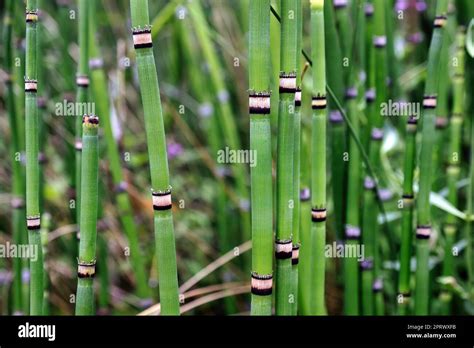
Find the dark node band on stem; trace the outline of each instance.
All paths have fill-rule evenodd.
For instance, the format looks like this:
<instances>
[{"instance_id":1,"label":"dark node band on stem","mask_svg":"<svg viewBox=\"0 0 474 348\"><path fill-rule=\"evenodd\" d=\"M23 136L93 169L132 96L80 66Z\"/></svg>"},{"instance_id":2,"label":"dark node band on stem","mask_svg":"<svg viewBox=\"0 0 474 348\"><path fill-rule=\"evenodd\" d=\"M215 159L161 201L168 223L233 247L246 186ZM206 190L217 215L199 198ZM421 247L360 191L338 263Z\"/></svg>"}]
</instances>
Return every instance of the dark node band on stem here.
<instances>
[{"instance_id":1,"label":"dark node band on stem","mask_svg":"<svg viewBox=\"0 0 474 348\"><path fill-rule=\"evenodd\" d=\"M331 111L329 115L329 119L330 123L334 125L341 124L344 122L343 116L339 110L333 110L335 111Z\"/></svg>"},{"instance_id":2,"label":"dark node band on stem","mask_svg":"<svg viewBox=\"0 0 474 348\"><path fill-rule=\"evenodd\" d=\"M327 210L324 208L320 209L316 209L314 207L311 211L311 216L312 222L322 222L326 221L327 215Z\"/></svg>"},{"instance_id":3,"label":"dark node band on stem","mask_svg":"<svg viewBox=\"0 0 474 348\"><path fill-rule=\"evenodd\" d=\"M95 70L103 68L104 63L102 58L98 57L94 58L91 58L89 61L89 67L91 70Z\"/></svg>"},{"instance_id":4,"label":"dark node band on stem","mask_svg":"<svg viewBox=\"0 0 474 348\"><path fill-rule=\"evenodd\" d=\"M359 239L361 235L361 231L359 227L350 225L346 225L345 228L345 236L347 240L357 240Z\"/></svg>"},{"instance_id":5,"label":"dark node band on stem","mask_svg":"<svg viewBox=\"0 0 474 348\"><path fill-rule=\"evenodd\" d=\"M148 25L144 28L135 28L132 30L134 47L135 49L150 48L153 46L151 31L151 26Z\"/></svg>"},{"instance_id":6,"label":"dark node band on stem","mask_svg":"<svg viewBox=\"0 0 474 348\"><path fill-rule=\"evenodd\" d=\"M358 92L356 88L355 87L351 87L346 90L345 95L346 100L351 100L357 98L358 94Z\"/></svg>"},{"instance_id":7,"label":"dark node band on stem","mask_svg":"<svg viewBox=\"0 0 474 348\"><path fill-rule=\"evenodd\" d=\"M373 292L376 293L381 292L383 289L383 280L379 278L375 280L372 287Z\"/></svg>"},{"instance_id":8,"label":"dark node band on stem","mask_svg":"<svg viewBox=\"0 0 474 348\"><path fill-rule=\"evenodd\" d=\"M36 9L34 10L27 10L25 13L26 23L33 23L38 21L38 10Z\"/></svg>"},{"instance_id":9,"label":"dark node band on stem","mask_svg":"<svg viewBox=\"0 0 474 348\"><path fill-rule=\"evenodd\" d=\"M87 262L78 260L78 273L77 271L78 278L92 278L95 276L96 270L96 259L91 262Z\"/></svg>"},{"instance_id":10,"label":"dark node band on stem","mask_svg":"<svg viewBox=\"0 0 474 348\"><path fill-rule=\"evenodd\" d=\"M99 117L98 117L95 115L89 114L91 115L84 115L83 118L82 122L84 126L87 126L93 128L98 127L99 123Z\"/></svg>"},{"instance_id":11,"label":"dark node band on stem","mask_svg":"<svg viewBox=\"0 0 474 348\"><path fill-rule=\"evenodd\" d=\"M375 48L382 48L386 47L387 41L387 37L383 35L381 36L374 36L373 39L373 44Z\"/></svg>"},{"instance_id":12,"label":"dark node band on stem","mask_svg":"<svg viewBox=\"0 0 474 348\"><path fill-rule=\"evenodd\" d=\"M298 87L296 90L295 95L295 107L299 107L301 106L302 98L302 92L301 88Z\"/></svg>"},{"instance_id":13,"label":"dark node band on stem","mask_svg":"<svg viewBox=\"0 0 474 348\"><path fill-rule=\"evenodd\" d=\"M362 271L366 271L374 269L373 268L373 260L369 258L367 259L365 259L360 262L360 267Z\"/></svg>"},{"instance_id":14,"label":"dark node band on stem","mask_svg":"<svg viewBox=\"0 0 474 348\"><path fill-rule=\"evenodd\" d=\"M453 77L453 81L456 82L463 82L465 80L465 76L464 73L455 73Z\"/></svg>"},{"instance_id":15,"label":"dark node band on stem","mask_svg":"<svg viewBox=\"0 0 474 348\"><path fill-rule=\"evenodd\" d=\"M25 92L37 93L37 80L33 79L25 79Z\"/></svg>"},{"instance_id":16,"label":"dark node band on stem","mask_svg":"<svg viewBox=\"0 0 474 348\"><path fill-rule=\"evenodd\" d=\"M78 87L87 88L88 88L89 84L89 77L86 75L77 75L76 78L76 84Z\"/></svg>"},{"instance_id":17,"label":"dark node band on stem","mask_svg":"<svg viewBox=\"0 0 474 348\"><path fill-rule=\"evenodd\" d=\"M294 244L292 247L292 265L297 265L299 262L299 253L300 245L298 244Z\"/></svg>"},{"instance_id":18,"label":"dark node band on stem","mask_svg":"<svg viewBox=\"0 0 474 348\"><path fill-rule=\"evenodd\" d=\"M399 304L403 304L405 305L409 303L411 298L411 293L409 292L405 292L407 293L400 293L398 294L398 298L399 299L401 299L401 302L398 300L399 301Z\"/></svg>"},{"instance_id":19,"label":"dark node band on stem","mask_svg":"<svg viewBox=\"0 0 474 348\"><path fill-rule=\"evenodd\" d=\"M283 94L286 93L293 94L291 93L296 93L297 86L296 83L296 74L294 73L280 73L279 80L279 93Z\"/></svg>"},{"instance_id":20,"label":"dark node band on stem","mask_svg":"<svg viewBox=\"0 0 474 348\"><path fill-rule=\"evenodd\" d=\"M312 97L312 108L313 110L324 109L327 107L327 100L326 95L318 95Z\"/></svg>"},{"instance_id":21,"label":"dark node band on stem","mask_svg":"<svg viewBox=\"0 0 474 348\"><path fill-rule=\"evenodd\" d=\"M165 191L153 191L152 194L152 198L153 208L155 211L159 211L168 210L172 208L171 188Z\"/></svg>"},{"instance_id":22,"label":"dark node band on stem","mask_svg":"<svg viewBox=\"0 0 474 348\"><path fill-rule=\"evenodd\" d=\"M82 151L82 140L80 139L76 139L74 146L76 151Z\"/></svg>"},{"instance_id":23,"label":"dark node band on stem","mask_svg":"<svg viewBox=\"0 0 474 348\"><path fill-rule=\"evenodd\" d=\"M419 239L429 239L431 234L431 226L429 225L418 225L416 231L416 238Z\"/></svg>"},{"instance_id":24,"label":"dark node band on stem","mask_svg":"<svg viewBox=\"0 0 474 348\"><path fill-rule=\"evenodd\" d=\"M45 153L43 152L39 152L38 155L38 163L41 165L43 165L47 163L47 158Z\"/></svg>"},{"instance_id":25,"label":"dark node band on stem","mask_svg":"<svg viewBox=\"0 0 474 348\"><path fill-rule=\"evenodd\" d=\"M364 7L364 12L366 17L372 17L374 13L374 7L372 3L366 3Z\"/></svg>"},{"instance_id":26,"label":"dark node band on stem","mask_svg":"<svg viewBox=\"0 0 474 348\"><path fill-rule=\"evenodd\" d=\"M435 124L436 129L441 130L443 130L447 128L448 124L448 119L447 117L439 116L440 117L436 117Z\"/></svg>"},{"instance_id":27,"label":"dark node band on stem","mask_svg":"<svg viewBox=\"0 0 474 348\"><path fill-rule=\"evenodd\" d=\"M293 246L292 241L291 239L283 240L278 240L278 238L275 242L275 255L276 259L288 259L292 258L292 250Z\"/></svg>"},{"instance_id":28,"label":"dark node band on stem","mask_svg":"<svg viewBox=\"0 0 474 348\"><path fill-rule=\"evenodd\" d=\"M425 95L423 99L423 108L426 109L436 109L437 103L437 96L435 95Z\"/></svg>"},{"instance_id":29,"label":"dark node band on stem","mask_svg":"<svg viewBox=\"0 0 474 348\"><path fill-rule=\"evenodd\" d=\"M304 188L300 190L300 200L301 202L305 202L309 201L311 197L310 190L309 188Z\"/></svg>"},{"instance_id":30,"label":"dark node band on stem","mask_svg":"<svg viewBox=\"0 0 474 348\"><path fill-rule=\"evenodd\" d=\"M371 132L371 139L375 141L381 141L383 139L384 133L383 129L377 128L373 128Z\"/></svg>"},{"instance_id":31,"label":"dark node band on stem","mask_svg":"<svg viewBox=\"0 0 474 348\"><path fill-rule=\"evenodd\" d=\"M256 93L258 92L251 92L249 95L249 114L262 115L266 115L270 114L271 110L271 97L270 93L266 92Z\"/></svg>"},{"instance_id":32,"label":"dark node band on stem","mask_svg":"<svg viewBox=\"0 0 474 348\"><path fill-rule=\"evenodd\" d=\"M407 124L407 132L411 133L415 133L417 129L418 118L414 116L410 116L408 119Z\"/></svg>"},{"instance_id":33,"label":"dark node band on stem","mask_svg":"<svg viewBox=\"0 0 474 348\"><path fill-rule=\"evenodd\" d=\"M374 190L375 188L375 182L371 177L367 176L364 180L364 188L367 190Z\"/></svg>"},{"instance_id":34,"label":"dark node band on stem","mask_svg":"<svg viewBox=\"0 0 474 348\"><path fill-rule=\"evenodd\" d=\"M251 292L253 295L262 296L267 296L272 294L273 278L272 274L262 275L261 275L256 272L252 272L251 275Z\"/></svg>"},{"instance_id":35,"label":"dark node band on stem","mask_svg":"<svg viewBox=\"0 0 474 348\"><path fill-rule=\"evenodd\" d=\"M371 88L366 91L365 96L366 102L369 103L369 104L374 102L376 98L376 92L374 88Z\"/></svg>"},{"instance_id":36,"label":"dark node band on stem","mask_svg":"<svg viewBox=\"0 0 474 348\"><path fill-rule=\"evenodd\" d=\"M443 15L439 15L435 17L434 22L434 27L437 28L441 28L445 26L447 20L447 16Z\"/></svg>"},{"instance_id":37,"label":"dark node band on stem","mask_svg":"<svg viewBox=\"0 0 474 348\"><path fill-rule=\"evenodd\" d=\"M30 230L39 230L41 227L41 220L40 215L35 215L37 216L28 216L26 219L27 225L27 229Z\"/></svg>"},{"instance_id":38,"label":"dark node band on stem","mask_svg":"<svg viewBox=\"0 0 474 348\"><path fill-rule=\"evenodd\" d=\"M45 110L47 105L46 98L42 96L41 96L37 98L37 107L42 110Z\"/></svg>"},{"instance_id":39,"label":"dark node band on stem","mask_svg":"<svg viewBox=\"0 0 474 348\"><path fill-rule=\"evenodd\" d=\"M403 194L402 196L403 206L405 207L409 207L413 205L414 199L414 195L412 194Z\"/></svg>"},{"instance_id":40,"label":"dark node band on stem","mask_svg":"<svg viewBox=\"0 0 474 348\"><path fill-rule=\"evenodd\" d=\"M122 181L117 184L116 184L114 188L114 192L118 194L126 192L128 188L128 183L124 181Z\"/></svg>"},{"instance_id":41,"label":"dark node band on stem","mask_svg":"<svg viewBox=\"0 0 474 348\"><path fill-rule=\"evenodd\" d=\"M333 3L334 8L337 9L342 9L346 7L347 7L348 3L347 0L334 0Z\"/></svg>"},{"instance_id":42,"label":"dark node band on stem","mask_svg":"<svg viewBox=\"0 0 474 348\"><path fill-rule=\"evenodd\" d=\"M11 201L11 205L12 209L21 209L25 207L25 202L22 198L18 197L13 197Z\"/></svg>"}]
</instances>

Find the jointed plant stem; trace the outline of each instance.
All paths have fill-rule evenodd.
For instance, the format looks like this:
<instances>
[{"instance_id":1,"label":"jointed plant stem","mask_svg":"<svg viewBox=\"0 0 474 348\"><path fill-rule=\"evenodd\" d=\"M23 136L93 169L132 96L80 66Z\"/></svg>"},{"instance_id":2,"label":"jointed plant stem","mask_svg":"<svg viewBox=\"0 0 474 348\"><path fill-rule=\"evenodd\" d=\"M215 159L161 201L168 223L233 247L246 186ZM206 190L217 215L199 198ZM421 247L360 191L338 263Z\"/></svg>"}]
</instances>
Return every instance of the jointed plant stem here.
<instances>
[{"instance_id":1,"label":"jointed plant stem","mask_svg":"<svg viewBox=\"0 0 474 348\"><path fill-rule=\"evenodd\" d=\"M41 315L43 310L44 289L43 284L44 279L43 260L40 230L40 222L39 191L40 187L39 182L39 163L38 158L39 150L39 136L37 98L37 54L36 50L37 40L37 28L38 12L36 0L31 0L27 1L26 16L26 61L25 84L25 117L26 161L26 209L29 243L38 253L36 260L30 259L30 315Z\"/></svg>"},{"instance_id":2,"label":"jointed plant stem","mask_svg":"<svg viewBox=\"0 0 474 348\"><path fill-rule=\"evenodd\" d=\"M325 296L325 257L324 252L326 240L326 218L327 214L326 205L326 129L327 119L326 76L324 11L324 0L311 0L311 42L313 63L312 72L313 79L312 106L313 111L312 120L312 175L311 183L312 201L312 228L311 226L313 260L312 265L313 269L312 276L312 315L326 315Z\"/></svg>"},{"instance_id":3,"label":"jointed plant stem","mask_svg":"<svg viewBox=\"0 0 474 348\"><path fill-rule=\"evenodd\" d=\"M270 0L256 0L249 3L249 24L250 28L249 49L249 81L250 149L256 153L258 160L255 167L251 169L251 197L252 239L252 291L251 314L256 315L272 315L272 286L273 272L272 259L273 255L272 184L272 163L270 113L270 81L269 77L270 59Z\"/></svg>"},{"instance_id":4,"label":"jointed plant stem","mask_svg":"<svg viewBox=\"0 0 474 348\"><path fill-rule=\"evenodd\" d=\"M447 4L447 0L438 0L436 10L436 17L434 25L434 29L429 50L428 60L427 75L423 104L424 108L422 115L422 140L419 160L420 172L420 186L417 204L417 229L416 256L417 260L415 294L415 315L427 315L429 311L429 264L428 266L430 248L429 244L431 232L431 220L429 196L431 189L433 172L432 163L432 159L435 136L435 126L436 106L440 67L439 64L444 32L443 28L446 22Z\"/></svg>"},{"instance_id":5,"label":"jointed plant stem","mask_svg":"<svg viewBox=\"0 0 474 348\"><path fill-rule=\"evenodd\" d=\"M159 88L156 68L154 59L148 9L148 0L130 0L133 32L141 94L144 111L150 166L154 214L155 235L159 277L161 313L165 315L179 315L179 299L174 231L172 212L171 187L169 181L169 173L166 146L166 142Z\"/></svg>"},{"instance_id":6,"label":"jointed plant stem","mask_svg":"<svg viewBox=\"0 0 474 348\"><path fill-rule=\"evenodd\" d=\"M85 115L83 118L82 152L81 175L82 180L81 185L81 206L80 225L81 229L80 234L78 265L78 281L76 301L76 315L91 315L95 314L95 310L93 280L95 276L98 204L98 161L99 155L98 136L99 118L94 115Z\"/></svg>"}]
</instances>

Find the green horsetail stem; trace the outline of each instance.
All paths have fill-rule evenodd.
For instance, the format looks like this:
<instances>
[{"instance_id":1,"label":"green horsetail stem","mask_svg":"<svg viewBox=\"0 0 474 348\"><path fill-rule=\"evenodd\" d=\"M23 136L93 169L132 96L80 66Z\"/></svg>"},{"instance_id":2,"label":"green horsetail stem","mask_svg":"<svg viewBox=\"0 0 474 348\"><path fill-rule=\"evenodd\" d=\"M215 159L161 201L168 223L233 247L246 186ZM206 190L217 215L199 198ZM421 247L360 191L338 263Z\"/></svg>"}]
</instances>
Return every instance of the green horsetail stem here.
<instances>
[{"instance_id":1,"label":"green horsetail stem","mask_svg":"<svg viewBox=\"0 0 474 348\"><path fill-rule=\"evenodd\" d=\"M12 240L16 245L21 244L21 235L24 228L24 210L25 206L24 197L24 187L21 161L16 157L21 153L20 138L19 132L24 131L18 127L13 76L13 66L14 54L12 44L13 33L12 26L15 13L15 0L8 0L4 17L5 68L7 76L6 85L7 83L6 108L9 116L12 169L12 198L11 202L12 214ZM21 276L22 260L19 258L13 258L12 310L14 314L18 314L22 313L22 293Z\"/></svg>"},{"instance_id":2,"label":"green horsetail stem","mask_svg":"<svg viewBox=\"0 0 474 348\"><path fill-rule=\"evenodd\" d=\"M448 165L447 170L448 201L454 206L458 206L458 202L457 183L460 177L461 165L461 146L462 128L465 111L465 40L466 36L464 27L459 27L455 40L455 46L454 55L451 62L453 77L453 105L449 128L449 137L450 141L447 161ZM453 249L455 243L458 226L457 218L451 214L447 214L445 220L443 227L443 231L445 238L443 268L442 272L444 276L455 276L454 256ZM452 296L449 292L445 292L445 302L444 314L449 314Z\"/></svg>"},{"instance_id":3,"label":"green horsetail stem","mask_svg":"<svg viewBox=\"0 0 474 348\"><path fill-rule=\"evenodd\" d=\"M293 311L292 307L295 306L292 282L292 267L291 263L292 253L292 236L294 199L293 192L294 121L295 109L296 79L296 71L297 47L296 43L297 25L295 18L296 14L296 0L282 0L281 7L281 38L279 91L280 95L277 143L277 182L276 186L277 196L277 218L275 247L276 267L276 315L291 315Z\"/></svg>"},{"instance_id":4,"label":"green horsetail stem","mask_svg":"<svg viewBox=\"0 0 474 348\"><path fill-rule=\"evenodd\" d=\"M94 115L87 115L83 117L81 171L82 183L81 181L80 234L79 252L78 263L78 282L76 300L76 307L75 311L76 315L95 315L95 310L93 280L95 275L96 263L97 218L98 214L98 162L99 154L98 138L99 118Z\"/></svg>"},{"instance_id":5,"label":"green horsetail stem","mask_svg":"<svg viewBox=\"0 0 474 348\"><path fill-rule=\"evenodd\" d=\"M172 212L171 186L169 180L169 173L166 146L166 141L157 73L154 59L153 46L149 21L148 0L130 0L133 31L133 39L136 55L141 94L144 111L145 123L149 157L154 215L156 250L158 265L161 309L163 315L180 315L175 241Z\"/></svg>"},{"instance_id":6,"label":"green horsetail stem","mask_svg":"<svg viewBox=\"0 0 474 348\"><path fill-rule=\"evenodd\" d=\"M251 204L252 238L251 315L272 315L272 309L273 248L272 191L272 165L270 111L270 18L270 0L252 0L249 5L249 92L250 136L250 150L258 155L258 160L255 167L251 168Z\"/></svg>"},{"instance_id":7,"label":"green horsetail stem","mask_svg":"<svg viewBox=\"0 0 474 348\"><path fill-rule=\"evenodd\" d=\"M76 77L76 102L80 105L84 105L88 102L89 72L88 63L89 58L88 35L89 35L88 28L89 23L88 18L89 14L88 12L89 0L79 0L79 4L78 8L79 14L79 60L78 71ZM76 215L76 222L78 225L78 231L80 231L80 209L82 205L81 202L81 172L82 135L82 115L76 115L75 134L76 139L75 140L76 158L75 165L75 193L76 199L75 203Z\"/></svg>"},{"instance_id":8,"label":"green horsetail stem","mask_svg":"<svg viewBox=\"0 0 474 348\"><path fill-rule=\"evenodd\" d=\"M353 57L352 54L353 42L353 24L351 18L350 12L350 8L347 0L332 0L335 12L335 16L337 24L339 31L339 38L341 46L342 56L342 64L341 62L343 73L345 83L349 83L349 72ZM341 69L341 66L338 68Z\"/></svg>"},{"instance_id":9,"label":"green horsetail stem","mask_svg":"<svg viewBox=\"0 0 474 348\"><path fill-rule=\"evenodd\" d=\"M346 162L343 160L346 149L346 132L344 120L334 100L331 96L329 99L330 125L329 131L330 133L331 158L331 186L334 210L333 213L335 224L336 237L338 241L342 241L344 237L345 205L346 198L344 193L346 182ZM337 32L333 5L331 1L325 1L324 7L326 46L326 61L331 62L343 62L339 36ZM337 99L341 101L344 99L344 94L343 71L340 64L326 64L327 81L334 92Z\"/></svg>"},{"instance_id":10,"label":"green horsetail stem","mask_svg":"<svg viewBox=\"0 0 474 348\"><path fill-rule=\"evenodd\" d=\"M130 199L127 190L127 184L124 180L118 145L114 137L111 124L109 99L107 93L107 81L103 66L103 60L100 54L96 38L97 8L97 0L91 0L89 7L89 44L90 58L89 63L93 100L97 108L98 114L102 115L101 122L106 141L107 157L110 165L110 169L115 190L118 214L129 244L130 250L130 259L136 283L136 293L143 302L142 305L147 305L151 294L148 286L147 279L143 257L139 244L137 228L134 219Z\"/></svg>"},{"instance_id":11,"label":"green horsetail stem","mask_svg":"<svg viewBox=\"0 0 474 348\"><path fill-rule=\"evenodd\" d=\"M44 290L43 282L44 278L43 260L40 230L40 221L39 192L40 188L39 181L40 177L39 172L39 163L38 159L39 151L39 126L37 100L37 32L38 10L36 0L28 0L26 10L26 61L25 84L25 128L26 150L26 214L29 244L38 251L38 256L36 260L30 259L30 315L41 315L43 310Z\"/></svg>"},{"instance_id":12,"label":"green horsetail stem","mask_svg":"<svg viewBox=\"0 0 474 348\"><path fill-rule=\"evenodd\" d=\"M401 241L399 261L400 259L400 267L398 281L398 298L397 296L398 312L401 315L407 315L409 308L411 292L410 285L410 279L411 273L410 264L412 252L413 230L414 200L414 193L413 186L414 172L416 160L416 138L418 118L412 116L408 118L406 128L404 166L404 178L403 182L402 207Z\"/></svg>"},{"instance_id":13,"label":"green horsetail stem","mask_svg":"<svg viewBox=\"0 0 474 348\"><path fill-rule=\"evenodd\" d=\"M447 8L447 0L438 0L436 10L436 17L434 21L434 29L429 49L427 73L424 98L423 97L422 128L422 140L419 160L420 174L420 186L417 203L417 226L416 235L417 239L416 244L416 258L417 262L415 282L415 315L427 315L429 311L429 286L430 274L428 260L429 262L430 247L429 243L431 234L431 217L429 197L431 189L433 172L432 163L433 150L435 139L435 123L438 87L440 68L439 64L440 60L440 54L442 47Z\"/></svg>"},{"instance_id":14,"label":"green horsetail stem","mask_svg":"<svg viewBox=\"0 0 474 348\"><path fill-rule=\"evenodd\" d=\"M325 39L324 14L324 0L311 0L311 25L312 69L313 84L312 95L312 149L311 153L312 163L311 184L312 200L312 209L311 213L312 225L311 229L312 239L313 268L312 277L312 307L312 315L326 315L325 296L325 256L324 252L326 240L326 218L327 214L326 205L326 119L327 112L326 81Z\"/></svg>"},{"instance_id":15,"label":"green horsetail stem","mask_svg":"<svg viewBox=\"0 0 474 348\"><path fill-rule=\"evenodd\" d=\"M375 183L374 179L368 172L366 167L366 176L364 179L364 184L362 222L362 242L365 247L364 259L361 263L362 315L373 315L375 312L375 303L373 287L375 276L374 268L375 244L375 234L377 230L377 213ZM362 135L364 146L369 153L371 162L378 157L377 142L380 142L372 137L372 131L374 128L374 116L377 110L375 102L375 47L373 42L374 28L374 8L372 0L367 0L365 4L364 10L366 18L366 69L367 73L365 98L366 100L366 107L367 123L363 130Z\"/></svg>"},{"instance_id":16,"label":"green horsetail stem","mask_svg":"<svg viewBox=\"0 0 474 348\"><path fill-rule=\"evenodd\" d=\"M379 173L379 180L378 184L383 187L380 159L381 145L384 133L383 129L384 123L384 119L380 112L381 105L387 101L387 48L386 50L387 42L385 22L386 20L385 11L386 7L385 0L374 0L374 26L373 35L374 57L373 67L376 69L373 75L375 79L375 103L372 116L371 145L370 154L372 162ZM376 227L374 235L374 278L373 288L375 300L375 315L384 315L383 284L381 269L380 246L381 228ZM383 188L376 191L376 193L380 199L382 195ZM373 215L377 215L377 209L374 209ZM376 224L376 217L372 219Z\"/></svg>"},{"instance_id":17,"label":"green horsetail stem","mask_svg":"<svg viewBox=\"0 0 474 348\"><path fill-rule=\"evenodd\" d=\"M354 42L354 53L350 55L352 61L348 75L350 84L346 91L346 103L348 112L355 135L349 139L349 150L348 185L345 236L345 246L355 251L360 245L360 241L361 231L360 227L361 177L362 168L361 155L355 139L360 137L360 115L358 105L360 100L358 97L359 87L356 83L357 77L361 72L362 63L360 62L362 50L361 49L365 33L362 32L365 15L363 11L357 6L355 15L357 22L355 29L356 35ZM360 310L359 307L359 262L356 256L344 257L344 313L347 315L358 315Z\"/></svg>"},{"instance_id":18,"label":"green horsetail stem","mask_svg":"<svg viewBox=\"0 0 474 348\"><path fill-rule=\"evenodd\" d=\"M296 17L297 27L296 50L296 83L297 89L295 95L294 133L294 155L293 168L294 172L293 187L293 199L294 203L293 212L293 233L292 240L293 244L292 251L292 280L294 300L295 305L292 307L293 311L292 315L296 315L298 311L298 282L299 278L298 273L299 255L301 243L300 230L300 190L301 172L300 167L301 163L301 120L302 80L301 58L299 52L301 52L303 29L302 8L302 4L301 0L296 0Z\"/></svg>"}]
</instances>

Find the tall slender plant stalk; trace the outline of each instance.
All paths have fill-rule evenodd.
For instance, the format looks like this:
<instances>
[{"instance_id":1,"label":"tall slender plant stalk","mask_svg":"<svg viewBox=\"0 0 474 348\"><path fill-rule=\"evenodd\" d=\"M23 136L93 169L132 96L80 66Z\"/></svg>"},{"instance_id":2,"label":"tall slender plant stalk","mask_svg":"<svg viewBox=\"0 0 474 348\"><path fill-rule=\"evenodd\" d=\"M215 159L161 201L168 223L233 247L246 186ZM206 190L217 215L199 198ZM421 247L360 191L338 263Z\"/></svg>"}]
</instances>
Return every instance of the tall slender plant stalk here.
<instances>
[{"instance_id":1,"label":"tall slender plant stalk","mask_svg":"<svg viewBox=\"0 0 474 348\"><path fill-rule=\"evenodd\" d=\"M401 234L400 261L400 267L398 281L398 294L397 301L399 314L404 315L408 314L411 294L410 283L410 279L411 273L410 264L412 252L413 234L414 197L413 183L416 158L416 136L418 120L416 117L410 116L407 121L405 143L404 168L403 192L402 199L403 204Z\"/></svg>"},{"instance_id":2,"label":"tall slender plant stalk","mask_svg":"<svg viewBox=\"0 0 474 348\"><path fill-rule=\"evenodd\" d=\"M340 243L344 238L345 205L346 199L344 194L346 183L346 162L343 160L346 149L346 129L343 117L336 106L334 99L330 96L329 101L330 125L329 129L330 135L331 157L330 161L331 179L332 184L331 186L334 209L333 213L335 224L336 238ZM332 1L325 1L324 8L325 25L326 61L331 62L343 62L340 40L336 27L336 23ZM342 101L344 98L344 88L342 64L326 64L327 81L333 90L338 100Z\"/></svg>"},{"instance_id":3,"label":"tall slender plant stalk","mask_svg":"<svg viewBox=\"0 0 474 348\"><path fill-rule=\"evenodd\" d=\"M135 48L141 94L144 111L150 166L154 215L155 235L159 277L161 311L162 315L179 315L179 299L175 242L172 211L171 186L170 186L165 134L158 81L153 51L153 46L149 21L148 0L130 0L133 30L133 39Z\"/></svg>"},{"instance_id":4,"label":"tall slender plant stalk","mask_svg":"<svg viewBox=\"0 0 474 348\"><path fill-rule=\"evenodd\" d=\"M273 247L272 192L272 165L270 111L270 53L270 0L259 0L249 2L249 82L250 150L257 154L258 161L255 167L251 168L251 202L252 234L252 291L251 314L256 315L271 315L272 311Z\"/></svg>"},{"instance_id":5,"label":"tall slender plant stalk","mask_svg":"<svg viewBox=\"0 0 474 348\"><path fill-rule=\"evenodd\" d=\"M83 106L88 102L89 96L89 66L89 49L88 38L89 34L88 29L89 22L88 18L89 14L88 10L89 2L88 0L79 0L78 12L79 20L79 63L76 78L76 102ZM82 115L76 115L75 134L75 147L76 151L75 166L75 195L76 199L75 203L76 215L76 222L78 226L78 231L80 231L81 214L80 211L82 205L81 202L81 188L82 140L82 132L83 128L82 121Z\"/></svg>"},{"instance_id":6,"label":"tall slender plant stalk","mask_svg":"<svg viewBox=\"0 0 474 348\"><path fill-rule=\"evenodd\" d=\"M438 0L436 8L436 17L434 23L434 29L430 45L428 59L427 75L423 105L422 120L423 118L422 133L422 140L419 160L420 172L420 186L417 204L416 257L417 261L415 291L415 315L427 315L429 311L429 285L430 275L428 261L429 261L431 228L431 216L429 199L433 176L432 159L435 136L435 125L437 94L438 88L440 65L440 54L442 47L444 31L443 29L446 21L447 5L447 0Z\"/></svg>"},{"instance_id":7,"label":"tall slender plant stalk","mask_svg":"<svg viewBox=\"0 0 474 348\"><path fill-rule=\"evenodd\" d=\"M326 315L325 296L325 257L324 252L326 240L326 217L327 213L326 206L326 121L327 111L326 88L325 30L324 23L324 0L311 0L311 33L313 90L312 91L312 149L311 153L312 161L312 177L311 181L312 201L312 210L311 214L312 222L311 232L312 236L313 267L312 278L312 315Z\"/></svg>"},{"instance_id":8,"label":"tall slender plant stalk","mask_svg":"<svg viewBox=\"0 0 474 348\"><path fill-rule=\"evenodd\" d=\"M292 280L292 267L291 263L292 253L292 236L294 199L293 192L293 177L294 135L295 99L296 89L296 65L297 49L296 44L297 24L295 19L296 13L296 0L283 0L281 6L281 34L279 91L280 93L278 127L277 148L277 218L275 247L276 265L276 315L291 315L295 304L292 300L293 293Z\"/></svg>"},{"instance_id":9,"label":"tall slender plant stalk","mask_svg":"<svg viewBox=\"0 0 474 348\"><path fill-rule=\"evenodd\" d=\"M98 165L99 151L98 138L99 118L94 115L84 115L83 120L81 179L81 195L80 236L78 266L78 282L76 300L76 315L91 315L95 314L95 310L93 280L95 276L98 204Z\"/></svg>"},{"instance_id":10,"label":"tall slender plant stalk","mask_svg":"<svg viewBox=\"0 0 474 348\"><path fill-rule=\"evenodd\" d=\"M462 25L458 30L455 40L455 49L453 58L451 62L453 77L453 105L452 114L450 119L449 136L450 141L447 161L448 165L447 171L448 201L454 206L458 206L459 198L458 200L457 183L460 177L461 167L461 146L462 128L465 111L465 29ZM453 250L456 238L458 227L458 222L455 216L448 214L443 225L443 230L445 238L443 269L443 276L455 276L455 259ZM445 292L445 312L442 314L449 314L451 304L452 296L449 292Z\"/></svg>"},{"instance_id":11,"label":"tall slender plant stalk","mask_svg":"<svg viewBox=\"0 0 474 348\"><path fill-rule=\"evenodd\" d=\"M301 243L300 228L300 217L301 205L300 201L301 161L301 112L302 90L302 79L301 58L299 53L301 49L303 31L302 8L302 4L301 0L296 0L296 19L297 23L296 56L296 80L297 90L295 96L294 132L294 158L293 167L294 171L293 188L293 199L294 203L293 212L293 234L292 239L293 243L292 252L292 280L294 300L293 315L296 315L298 311L298 285L299 277L298 275L299 255Z\"/></svg>"},{"instance_id":12,"label":"tall slender plant stalk","mask_svg":"<svg viewBox=\"0 0 474 348\"><path fill-rule=\"evenodd\" d=\"M18 116L16 112L16 102L14 89L13 72L13 64L14 54L12 45L13 31L12 25L15 14L15 0L9 0L6 5L6 11L4 17L5 68L7 75L7 86L6 105L9 117L12 167L12 195L11 206L13 210L12 215L12 241L16 244L21 244L21 235L24 228L24 210L25 206L24 197L24 193L23 172L20 160L21 147L20 142L21 137L19 133L23 131L18 126ZM22 262L20 258L13 258L13 272L12 295L13 299L12 310L14 314L19 314L23 311L22 304L21 274Z\"/></svg>"},{"instance_id":13,"label":"tall slender plant stalk","mask_svg":"<svg viewBox=\"0 0 474 348\"><path fill-rule=\"evenodd\" d=\"M37 100L37 37L37 31L38 9L36 0L28 0L26 10L26 62L25 85L25 117L26 161L26 214L29 244L38 251L38 256L36 260L30 259L30 315L41 315L43 310L44 288L43 283L44 279L43 260L40 230L40 223L41 219L40 215L39 198L39 163L38 159L39 149L39 126Z\"/></svg>"}]
</instances>

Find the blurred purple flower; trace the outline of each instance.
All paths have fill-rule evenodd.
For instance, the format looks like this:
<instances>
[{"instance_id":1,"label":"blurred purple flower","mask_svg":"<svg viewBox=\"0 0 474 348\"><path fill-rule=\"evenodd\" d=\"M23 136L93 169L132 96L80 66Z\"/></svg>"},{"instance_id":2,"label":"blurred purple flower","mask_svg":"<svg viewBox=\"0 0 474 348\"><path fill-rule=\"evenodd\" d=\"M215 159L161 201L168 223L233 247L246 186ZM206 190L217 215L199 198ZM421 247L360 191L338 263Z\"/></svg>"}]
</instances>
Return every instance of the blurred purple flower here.
<instances>
[{"instance_id":1,"label":"blurred purple flower","mask_svg":"<svg viewBox=\"0 0 474 348\"><path fill-rule=\"evenodd\" d=\"M174 141L170 141L167 146L167 151L169 159L172 159L182 154L183 152L183 146L180 144Z\"/></svg>"}]
</instances>

